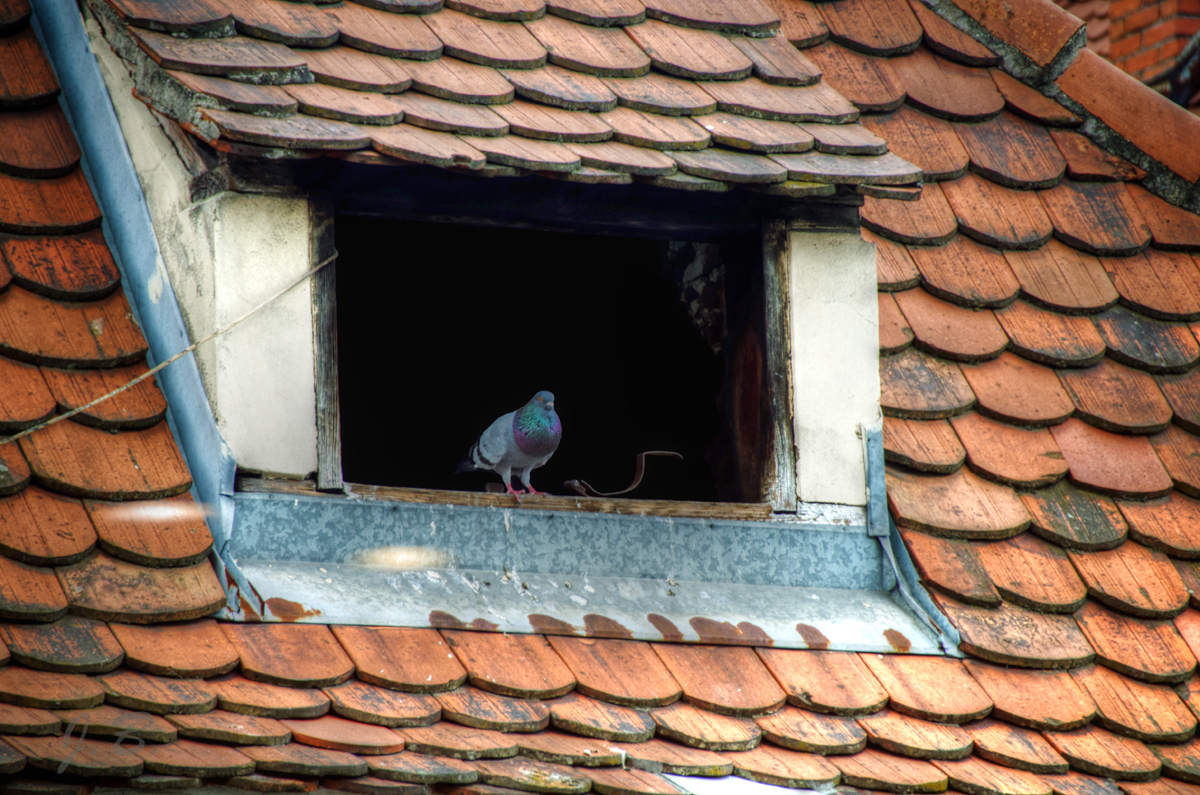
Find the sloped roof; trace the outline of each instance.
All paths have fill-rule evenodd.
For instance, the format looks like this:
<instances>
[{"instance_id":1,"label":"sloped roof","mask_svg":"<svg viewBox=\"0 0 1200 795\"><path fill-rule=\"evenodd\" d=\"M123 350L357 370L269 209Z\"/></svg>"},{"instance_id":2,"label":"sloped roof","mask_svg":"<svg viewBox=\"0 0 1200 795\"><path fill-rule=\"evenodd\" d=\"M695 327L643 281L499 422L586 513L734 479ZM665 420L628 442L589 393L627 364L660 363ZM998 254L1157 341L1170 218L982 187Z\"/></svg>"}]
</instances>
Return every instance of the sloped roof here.
<instances>
[{"instance_id":1,"label":"sloped roof","mask_svg":"<svg viewBox=\"0 0 1200 795\"><path fill-rule=\"evenodd\" d=\"M503 795L503 791L673 793L658 771L742 777L795 787L833 784L899 793L952 789L974 795L1197 795L1200 767L1195 747L1197 618L1188 601L1197 547L1196 369L1200 348L1189 324L1200 318L1200 271L1188 250L1200 248L1200 221L1138 188L1139 169L1094 148L1075 132L1072 113L985 66L994 55L917 9L928 51L900 3L881 3L865 15L854 0L819 7L793 2L779 8L793 31L802 12L838 37L809 51L813 61L847 64L838 90L872 112L865 121L930 179L918 202L866 201L862 220L880 249L881 356L892 510L932 595L960 630L969 659L868 655L810 650L644 643L612 638L292 624L228 624L207 618L224 600L206 555L212 540L189 494L187 473L162 416L166 406L152 384L0 449L0 649L0 774L164 788L203 780L260 790L404 791L433 782L466 795ZM19 3L0 4L0 246L7 268L0 298L0 416L5 432L29 427L143 372L146 345L123 296L70 131L54 99L58 88ZM56 735L83 710L92 726L60 777L54 772L73 747ZM114 722L146 741L133 757L113 751ZM138 5L193 12L216 2ZM830 84L839 67L821 64Z\"/></svg>"}]
</instances>

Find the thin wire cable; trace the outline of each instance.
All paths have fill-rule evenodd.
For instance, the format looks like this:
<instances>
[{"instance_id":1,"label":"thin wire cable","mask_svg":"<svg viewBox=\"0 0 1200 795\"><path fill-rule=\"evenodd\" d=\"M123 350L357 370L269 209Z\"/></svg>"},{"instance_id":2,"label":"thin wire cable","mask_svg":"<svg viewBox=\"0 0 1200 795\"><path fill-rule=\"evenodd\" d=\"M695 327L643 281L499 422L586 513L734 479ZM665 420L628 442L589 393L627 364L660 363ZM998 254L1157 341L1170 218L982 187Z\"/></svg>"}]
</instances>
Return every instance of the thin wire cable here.
<instances>
[{"instance_id":1,"label":"thin wire cable","mask_svg":"<svg viewBox=\"0 0 1200 795\"><path fill-rule=\"evenodd\" d=\"M291 283L225 326L202 338L181 351L125 384L96 399L4 439L0 439L0 444L8 444L89 409L137 385L195 350L202 345L229 331L314 275L321 269L335 260L338 255L334 254L316 265Z\"/></svg>"}]
</instances>

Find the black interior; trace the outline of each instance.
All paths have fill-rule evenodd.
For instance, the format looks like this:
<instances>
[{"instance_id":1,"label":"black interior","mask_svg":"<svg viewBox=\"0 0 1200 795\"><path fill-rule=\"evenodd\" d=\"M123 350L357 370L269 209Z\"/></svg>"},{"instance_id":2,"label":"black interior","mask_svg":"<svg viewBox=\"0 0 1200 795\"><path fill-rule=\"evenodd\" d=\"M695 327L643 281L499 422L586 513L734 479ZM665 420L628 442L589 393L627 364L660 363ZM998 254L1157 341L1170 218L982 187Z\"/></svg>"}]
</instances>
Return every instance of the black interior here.
<instances>
[{"instance_id":1,"label":"black interior","mask_svg":"<svg viewBox=\"0 0 1200 795\"><path fill-rule=\"evenodd\" d=\"M565 433L554 459L531 475L537 489L562 495L564 480L581 478L603 492L625 488L632 479L635 453L650 449L677 450L685 460L650 459L642 487L627 496L646 499L713 500L730 497L717 478L728 432L717 405L725 364L694 328L661 241L339 216L336 225L340 400L344 476L349 482L477 491L500 478L492 472L454 474L455 466L481 431L499 415L517 409L543 388L554 392Z\"/></svg>"}]
</instances>

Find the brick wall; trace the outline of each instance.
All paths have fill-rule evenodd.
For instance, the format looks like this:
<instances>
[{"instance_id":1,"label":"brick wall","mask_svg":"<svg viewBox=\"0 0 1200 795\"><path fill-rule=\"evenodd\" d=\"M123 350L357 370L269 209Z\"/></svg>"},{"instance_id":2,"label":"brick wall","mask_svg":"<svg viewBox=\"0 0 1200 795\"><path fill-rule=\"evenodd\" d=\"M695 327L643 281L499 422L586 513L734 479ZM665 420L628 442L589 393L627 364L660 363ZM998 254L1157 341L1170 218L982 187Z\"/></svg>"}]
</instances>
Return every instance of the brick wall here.
<instances>
[{"instance_id":1,"label":"brick wall","mask_svg":"<svg viewBox=\"0 0 1200 795\"><path fill-rule=\"evenodd\" d=\"M1129 73L1152 85L1160 82L1175 63L1177 57L1189 41L1200 29L1200 0L1058 0L1059 4L1088 23L1089 47Z\"/></svg>"}]
</instances>

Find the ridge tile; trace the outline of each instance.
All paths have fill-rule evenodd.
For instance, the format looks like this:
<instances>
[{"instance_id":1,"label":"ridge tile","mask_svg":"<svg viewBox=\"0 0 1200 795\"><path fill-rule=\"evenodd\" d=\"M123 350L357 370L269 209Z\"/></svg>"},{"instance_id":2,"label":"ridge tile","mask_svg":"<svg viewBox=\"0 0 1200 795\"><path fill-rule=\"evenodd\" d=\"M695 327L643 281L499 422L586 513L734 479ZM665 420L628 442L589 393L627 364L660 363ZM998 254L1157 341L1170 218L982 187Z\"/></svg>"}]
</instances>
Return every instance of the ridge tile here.
<instances>
[{"instance_id":1,"label":"ridge tile","mask_svg":"<svg viewBox=\"0 0 1200 795\"><path fill-rule=\"evenodd\" d=\"M953 4L1003 42L1017 49L1039 66L1046 67L1084 24L1077 17L1053 4L1034 0L1013 0L1007 8L1000 9L983 0L952 0Z\"/></svg>"}]
</instances>

